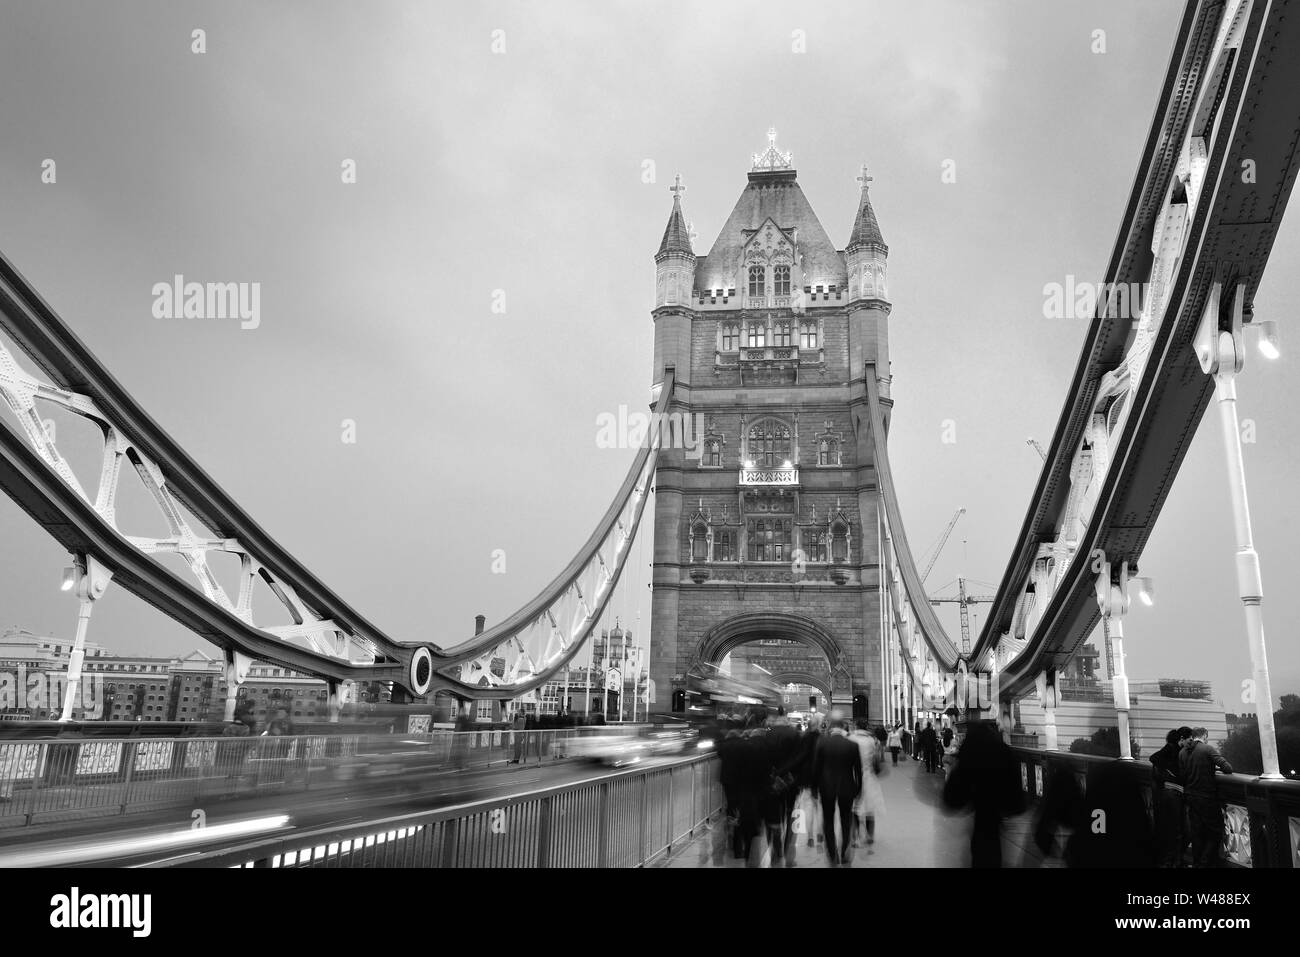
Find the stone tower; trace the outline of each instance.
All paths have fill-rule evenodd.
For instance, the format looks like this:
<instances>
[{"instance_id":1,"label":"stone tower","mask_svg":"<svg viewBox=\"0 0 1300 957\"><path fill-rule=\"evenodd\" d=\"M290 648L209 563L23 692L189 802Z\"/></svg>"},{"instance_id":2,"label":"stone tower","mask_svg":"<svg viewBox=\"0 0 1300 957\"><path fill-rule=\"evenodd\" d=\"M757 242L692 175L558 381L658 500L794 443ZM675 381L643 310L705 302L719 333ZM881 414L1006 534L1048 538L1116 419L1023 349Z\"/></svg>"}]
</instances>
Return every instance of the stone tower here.
<instances>
[{"instance_id":1,"label":"stone tower","mask_svg":"<svg viewBox=\"0 0 1300 957\"><path fill-rule=\"evenodd\" d=\"M766 645L762 659L779 683L812 684L853 714L883 721L879 491L873 463L865 377L874 368L888 409L887 248L868 195L869 177L861 171L861 197L845 249L836 249L801 191L790 154L778 150L773 130L766 149L754 157L746 186L707 256L696 258L683 215L680 176L656 262L653 389L656 399L668 368L676 377L672 409L702 426L684 447L663 448L656 476L651 656L657 711L683 711L685 676L700 663L713 664L746 645Z\"/></svg>"}]
</instances>

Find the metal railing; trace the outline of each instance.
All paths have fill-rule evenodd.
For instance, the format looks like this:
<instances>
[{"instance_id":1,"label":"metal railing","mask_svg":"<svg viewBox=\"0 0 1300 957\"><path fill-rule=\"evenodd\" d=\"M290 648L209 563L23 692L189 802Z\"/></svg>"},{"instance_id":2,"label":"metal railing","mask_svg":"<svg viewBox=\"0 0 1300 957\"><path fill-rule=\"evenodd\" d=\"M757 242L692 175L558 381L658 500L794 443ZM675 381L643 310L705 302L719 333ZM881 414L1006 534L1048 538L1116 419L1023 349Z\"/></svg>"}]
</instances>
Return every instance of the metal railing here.
<instances>
[{"instance_id":1,"label":"metal railing","mask_svg":"<svg viewBox=\"0 0 1300 957\"><path fill-rule=\"evenodd\" d=\"M1300 780L1266 780L1243 774L1215 775L1217 795L1223 812L1224 828L1220 854L1222 865L1229 867L1300 868ZM1050 752L1012 746L1020 768L1022 789L1031 801L1041 799L1056 768L1064 768L1074 774L1086 793L1087 770L1099 763L1115 763L1118 759L1056 751ZM1153 806L1152 768L1148 759L1121 762L1141 792L1149 814Z\"/></svg>"},{"instance_id":2,"label":"metal railing","mask_svg":"<svg viewBox=\"0 0 1300 957\"><path fill-rule=\"evenodd\" d=\"M507 868L616 868L645 866L671 854L722 813L724 804L717 757L708 755L661 767L616 772L585 781L370 822L248 842L228 849L188 856L181 862L165 862L154 866L246 868Z\"/></svg>"},{"instance_id":3,"label":"metal railing","mask_svg":"<svg viewBox=\"0 0 1300 957\"><path fill-rule=\"evenodd\" d=\"M527 731L493 730L462 732L438 731L417 735L326 735L151 739L109 739L0 742L0 829L108 815L118 815L184 805L200 798L234 798L331 787L345 787L374 770L410 762L429 772L444 768L483 768L516 760L525 765L567 756L567 742L578 736L638 734L642 726L620 725L601 727Z\"/></svg>"}]
</instances>

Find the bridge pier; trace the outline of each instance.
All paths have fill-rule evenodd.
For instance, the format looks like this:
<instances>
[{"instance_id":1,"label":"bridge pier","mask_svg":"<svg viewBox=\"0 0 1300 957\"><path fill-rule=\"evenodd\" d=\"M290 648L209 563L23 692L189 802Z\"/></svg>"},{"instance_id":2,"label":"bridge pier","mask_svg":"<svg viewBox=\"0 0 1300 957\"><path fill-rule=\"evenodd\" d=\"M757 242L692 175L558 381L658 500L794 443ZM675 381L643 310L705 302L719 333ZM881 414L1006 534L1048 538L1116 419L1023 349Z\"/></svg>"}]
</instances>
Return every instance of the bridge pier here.
<instances>
[{"instance_id":1,"label":"bridge pier","mask_svg":"<svg viewBox=\"0 0 1300 957\"><path fill-rule=\"evenodd\" d=\"M1117 714L1120 760L1133 761L1129 731L1129 694L1123 647L1123 617L1129 606L1128 583L1129 567L1127 562L1123 562L1120 568L1117 584L1112 578L1112 567L1110 562L1102 561L1096 583L1097 601L1103 617L1103 627L1108 646L1112 652L1114 671L1112 678L1113 699Z\"/></svg>"},{"instance_id":2,"label":"bridge pier","mask_svg":"<svg viewBox=\"0 0 1300 957\"><path fill-rule=\"evenodd\" d=\"M1043 708L1045 721L1044 734L1044 751L1059 751L1055 713L1058 703L1056 675L1056 668L1052 666L1044 669L1036 678L1039 698Z\"/></svg>"},{"instance_id":3,"label":"bridge pier","mask_svg":"<svg viewBox=\"0 0 1300 957\"><path fill-rule=\"evenodd\" d=\"M228 723L235 721L235 716L239 690L248 674L252 661L250 657L232 649L225 649L225 674L227 685L227 693L224 720Z\"/></svg>"},{"instance_id":4,"label":"bridge pier","mask_svg":"<svg viewBox=\"0 0 1300 957\"><path fill-rule=\"evenodd\" d=\"M339 723L342 703L341 681L330 678L327 682L328 694L328 723Z\"/></svg>"}]
</instances>

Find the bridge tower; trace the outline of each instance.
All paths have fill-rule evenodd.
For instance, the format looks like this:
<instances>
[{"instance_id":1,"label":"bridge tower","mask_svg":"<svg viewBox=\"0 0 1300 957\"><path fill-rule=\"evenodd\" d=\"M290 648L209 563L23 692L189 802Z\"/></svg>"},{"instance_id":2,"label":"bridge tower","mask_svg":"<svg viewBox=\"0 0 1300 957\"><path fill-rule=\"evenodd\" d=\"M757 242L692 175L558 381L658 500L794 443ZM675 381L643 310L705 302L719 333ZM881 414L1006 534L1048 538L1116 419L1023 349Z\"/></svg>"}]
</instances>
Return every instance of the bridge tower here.
<instances>
[{"instance_id":1,"label":"bridge tower","mask_svg":"<svg viewBox=\"0 0 1300 957\"><path fill-rule=\"evenodd\" d=\"M656 711L684 711L685 677L696 663L716 663L746 645L766 645L747 656L779 672L773 677L830 689L832 704L879 722L885 718L885 657L882 653L881 508L872 450L865 375L877 375L884 408L889 409L887 248L869 198L870 177L862 169L860 199L846 248L839 250L830 240L799 186L790 154L777 149L775 131L769 131L767 149L754 157L746 186L708 254L697 258L684 217L681 178L673 185L673 206L656 259L653 390L656 400L668 369L675 375L672 420L691 424L661 451L656 477L651 649Z\"/></svg>"}]
</instances>

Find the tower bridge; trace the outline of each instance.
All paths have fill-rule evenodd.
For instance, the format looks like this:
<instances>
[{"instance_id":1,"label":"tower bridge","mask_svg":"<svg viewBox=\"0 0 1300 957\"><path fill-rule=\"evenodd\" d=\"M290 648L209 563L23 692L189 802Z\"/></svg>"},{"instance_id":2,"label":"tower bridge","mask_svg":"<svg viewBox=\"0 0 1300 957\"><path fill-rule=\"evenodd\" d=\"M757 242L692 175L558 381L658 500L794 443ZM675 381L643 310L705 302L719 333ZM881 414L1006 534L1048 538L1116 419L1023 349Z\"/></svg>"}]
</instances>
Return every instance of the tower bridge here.
<instances>
[{"instance_id":1,"label":"tower bridge","mask_svg":"<svg viewBox=\"0 0 1300 957\"><path fill-rule=\"evenodd\" d=\"M934 613L912 555L889 457L893 377L889 349L890 302L889 248L871 202L872 176L862 167L857 208L830 222L845 242L839 247L804 197L791 154L781 149L774 130L753 161L736 203L707 253L693 247L679 178L655 263L651 421L701 422L704 430L685 448L672 429L651 428L625 479L587 541L535 598L480 633L465 638L385 634L269 536L142 407L8 259L0 259L0 323L16 350L0 345L0 391L8 411L0 436L0 487L75 557L70 583L80 601L79 643L106 588L126 588L223 651L229 692L227 718L254 659L327 680L334 716L346 681L391 681L397 697L511 701L538 689L571 664L613 616L629 557L645 544L652 564L649 672L658 710L680 710L684 674L747 647L788 640L807 650L798 657L781 645L785 673L826 682L832 702L882 725L910 719L920 704L924 675L964 670L995 675L1003 732L1017 698L1036 693L1052 751L1058 678L1100 622L1115 648L1114 699L1126 758L1129 691L1123 668L1123 621L1144 549L1208 406L1216 401L1229 452L1240 586L1260 701L1271 702L1262 627L1262 594L1237 446L1234 379L1243 367L1245 334L1273 320L1255 316L1254 300L1296 177L1300 96L1300 1L1191 0L1186 6L1101 289L1145 288L1136 322L1106 296L1096 304L1042 469L984 626L967 655L957 648ZM91 422L104 437L97 481L76 475L41 418L51 405ZM1250 784L1251 826L1269 848L1282 848L1288 816L1256 800L1279 775L1270 711L1262 709L1265 782ZM134 475L149 491L170 533L150 538L119 527L115 504L119 483ZM254 598L256 584L265 583L294 623L273 627ZM238 569L238 593L226 592L212 569L223 561ZM191 577L185 580L158 560L163 553L181 557ZM81 659L73 652L69 681L80 678Z\"/></svg>"}]
</instances>

